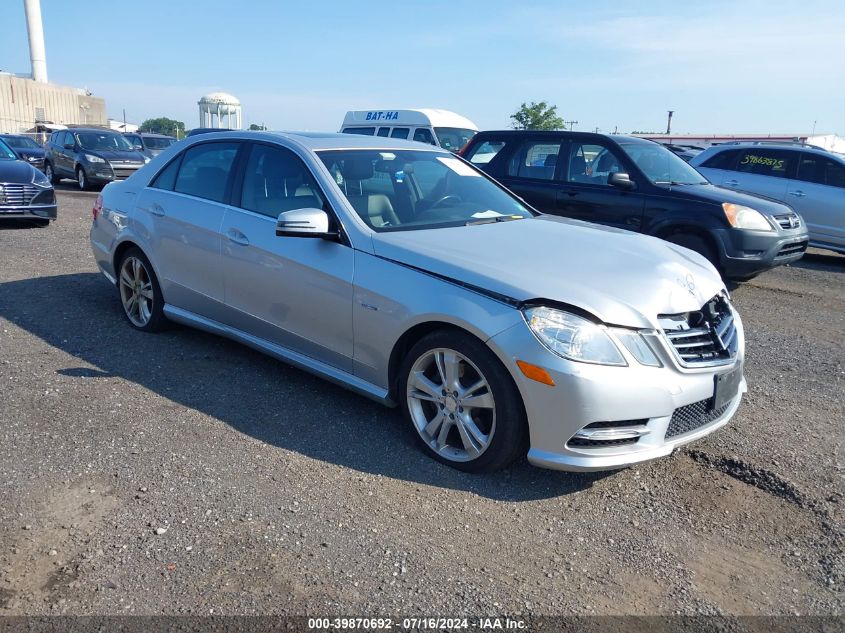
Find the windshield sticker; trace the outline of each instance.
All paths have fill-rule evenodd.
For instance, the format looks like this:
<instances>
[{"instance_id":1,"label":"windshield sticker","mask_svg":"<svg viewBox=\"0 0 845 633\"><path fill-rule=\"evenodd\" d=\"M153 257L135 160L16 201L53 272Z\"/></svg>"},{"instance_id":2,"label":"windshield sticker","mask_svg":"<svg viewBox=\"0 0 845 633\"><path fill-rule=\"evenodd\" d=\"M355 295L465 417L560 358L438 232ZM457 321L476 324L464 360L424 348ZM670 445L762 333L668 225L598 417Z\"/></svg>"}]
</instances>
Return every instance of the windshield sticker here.
<instances>
[{"instance_id":1,"label":"windshield sticker","mask_svg":"<svg viewBox=\"0 0 845 633\"><path fill-rule=\"evenodd\" d=\"M784 170L784 159L773 159L775 158L747 154L739 163L743 165L749 164L756 165L762 165L772 167L773 170Z\"/></svg>"},{"instance_id":2,"label":"windshield sticker","mask_svg":"<svg viewBox=\"0 0 845 633\"><path fill-rule=\"evenodd\" d=\"M476 218L485 218L502 217L503 214L497 212L492 210L483 211L474 213L471 217Z\"/></svg>"},{"instance_id":3,"label":"windshield sticker","mask_svg":"<svg viewBox=\"0 0 845 633\"><path fill-rule=\"evenodd\" d=\"M467 176L480 177L480 174L467 165L455 158L447 157L437 157L437 160L449 168L460 176Z\"/></svg>"}]
</instances>

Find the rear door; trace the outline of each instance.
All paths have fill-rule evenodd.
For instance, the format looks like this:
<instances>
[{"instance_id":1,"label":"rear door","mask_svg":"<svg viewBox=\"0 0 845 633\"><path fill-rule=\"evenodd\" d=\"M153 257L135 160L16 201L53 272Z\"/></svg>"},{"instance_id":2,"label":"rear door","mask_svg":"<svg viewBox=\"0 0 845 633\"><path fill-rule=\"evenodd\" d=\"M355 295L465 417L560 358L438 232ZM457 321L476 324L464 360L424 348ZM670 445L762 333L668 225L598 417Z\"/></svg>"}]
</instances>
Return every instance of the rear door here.
<instances>
[{"instance_id":1,"label":"rear door","mask_svg":"<svg viewBox=\"0 0 845 633\"><path fill-rule=\"evenodd\" d=\"M551 135L547 136L532 136L526 138L509 140L506 155L500 152L490 162L490 166L498 173L494 174L503 184L525 200L528 204L545 213L555 213L557 209L556 202L559 186L555 179L558 161L564 141ZM470 157L470 162L483 156L483 142Z\"/></svg>"},{"instance_id":2,"label":"rear door","mask_svg":"<svg viewBox=\"0 0 845 633\"><path fill-rule=\"evenodd\" d=\"M787 201L805 219L811 239L845 249L845 164L819 154L807 152L801 154L796 179L787 181Z\"/></svg>"},{"instance_id":3,"label":"rear door","mask_svg":"<svg viewBox=\"0 0 845 633\"><path fill-rule=\"evenodd\" d=\"M795 177L799 152L785 149L772 149L759 146L753 146L743 149L740 153L732 172L726 175L721 184L723 187L761 195L781 201L786 199L788 180Z\"/></svg>"},{"instance_id":4,"label":"rear door","mask_svg":"<svg viewBox=\"0 0 845 633\"><path fill-rule=\"evenodd\" d=\"M211 141L192 146L168 164L140 194L137 210L149 216L154 251L151 258L156 266L165 300L169 304L220 321L223 315L224 282L220 264L221 238L220 232L233 181L235 160L241 146L240 142Z\"/></svg>"},{"instance_id":5,"label":"rear door","mask_svg":"<svg viewBox=\"0 0 845 633\"><path fill-rule=\"evenodd\" d=\"M554 213L591 222L609 225L631 230L640 230L644 207L644 195L636 191L623 190L608 184L609 174L621 172L633 175L633 170L626 155L608 143L592 139L582 141L575 138L566 147L559 172Z\"/></svg>"},{"instance_id":6,"label":"rear door","mask_svg":"<svg viewBox=\"0 0 845 633\"><path fill-rule=\"evenodd\" d=\"M232 207L226 211L222 228L222 257L227 319L230 325L258 337L346 371L352 372L353 337L352 330L352 308L354 257L352 248L344 243L316 238L280 237L274 233L280 212L302 208L321 208L332 214L325 197L308 168L294 152L284 147L255 143L243 160L242 182Z\"/></svg>"}]
</instances>

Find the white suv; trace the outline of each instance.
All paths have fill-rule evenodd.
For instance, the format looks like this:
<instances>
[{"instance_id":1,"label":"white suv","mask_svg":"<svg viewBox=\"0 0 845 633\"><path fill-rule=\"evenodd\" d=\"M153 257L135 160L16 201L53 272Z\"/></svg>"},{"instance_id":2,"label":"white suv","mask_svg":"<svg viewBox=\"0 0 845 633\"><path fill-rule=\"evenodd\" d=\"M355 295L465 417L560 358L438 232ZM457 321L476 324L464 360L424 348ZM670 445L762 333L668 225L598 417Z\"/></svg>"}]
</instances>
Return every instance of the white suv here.
<instances>
[{"instance_id":1,"label":"white suv","mask_svg":"<svg viewBox=\"0 0 845 633\"><path fill-rule=\"evenodd\" d=\"M714 184L772 198L789 204L804 218L809 232L810 245L845 253L845 157L813 146L794 144L751 143L746 142L712 146L691 159L690 163Z\"/></svg>"}]
</instances>

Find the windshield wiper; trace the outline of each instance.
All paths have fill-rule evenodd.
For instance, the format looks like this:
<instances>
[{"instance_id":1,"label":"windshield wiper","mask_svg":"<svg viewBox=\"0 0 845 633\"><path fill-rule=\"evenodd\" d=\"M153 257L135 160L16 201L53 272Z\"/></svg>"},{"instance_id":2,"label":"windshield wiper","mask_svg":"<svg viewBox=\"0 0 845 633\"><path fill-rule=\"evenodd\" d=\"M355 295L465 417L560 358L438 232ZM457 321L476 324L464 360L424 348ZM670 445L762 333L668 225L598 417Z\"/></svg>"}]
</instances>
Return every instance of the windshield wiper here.
<instances>
[{"instance_id":1,"label":"windshield wiper","mask_svg":"<svg viewBox=\"0 0 845 633\"><path fill-rule=\"evenodd\" d=\"M465 224L466 226L470 226L509 221L523 219L523 217L516 215L504 215L490 218L482 218L474 220L467 221Z\"/></svg>"}]
</instances>

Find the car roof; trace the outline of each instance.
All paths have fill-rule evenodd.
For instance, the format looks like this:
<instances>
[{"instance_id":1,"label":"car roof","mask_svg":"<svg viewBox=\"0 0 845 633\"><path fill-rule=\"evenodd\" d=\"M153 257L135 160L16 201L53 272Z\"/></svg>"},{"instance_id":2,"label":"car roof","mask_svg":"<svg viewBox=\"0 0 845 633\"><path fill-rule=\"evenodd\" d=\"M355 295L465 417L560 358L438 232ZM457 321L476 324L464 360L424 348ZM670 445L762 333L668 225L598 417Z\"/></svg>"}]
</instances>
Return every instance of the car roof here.
<instances>
[{"instance_id":1,"label":"car roof","mask_svg":"<svg viewBox=\"0 0 845 633\"><path fill-rule=\"evenodd\" d=\"M143 137L160 138L175 138L175 137L167 135L155 133L131 132L125 132L122 134L131 134Z\"/></svg>"},{"instance_id":2,"label":"car roof","mask_svg":"<svg viewBox=\"0 0 845 633\"><path fill-rule=\"evenodd\" d=\"M392 138L351 134L287 131L222 131L201 135L203 140L218 138L222 139L235 138L246 140L262 140L275 141L282 138L291 140L313 151L336 149L352 149L407 150L412 149L419 150L424 149L445 153L449 152L438 147L428 144Z\"/></svg>"},{"instance_id":3,"label":"car roof","mask_svg":"<svg viewBox=\"0 0 845 633\"><path fill-rule=\"evenodd\" d=\"M545 137L610 139L620 144L635 143L654 143L654 141L638 137L618 134L609 134L579 131L550 130L546 131L542 130L492 130L479 132L471 141L481 140L487 136L508 137L512 136L521 137Z\"/></svg>"},{"instance_id":4,"label":"car roof","mask_svg":"<svg viewBox=\"0 0 845 633\"><path fill-rule=\"evenodd\" d=\"M845 157L837 153L818 146L791 142L776 142L736 141L735 142L721 143L710 146L706 151L710 154L723 151L734 150L742 150L750 148L789 150L799 151L823 155L839 161L845 161Z\"/></svg>"},{"instance_id":5,"label":"car roof","mask_svg":"<svg viewBox=\"0 0 845 633\"><path fill-rule=\"evenodd\" d=\"M112 129L107 128L93 127L76 127L63 130L56 130L62 133L62 131L74 133L82 132L87 133L110 133L118 135L122 135L122 133Z\"/></svg>"}]
</instances>

